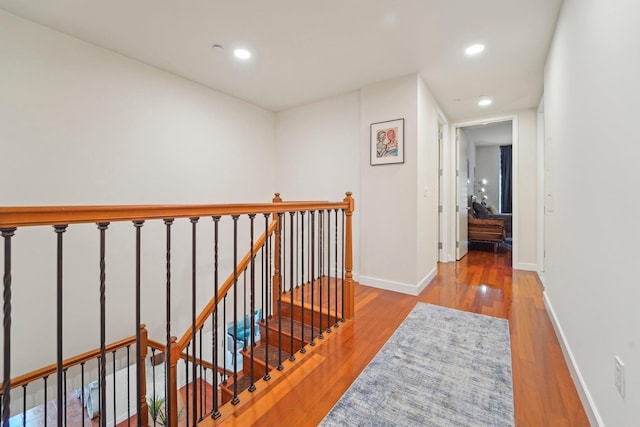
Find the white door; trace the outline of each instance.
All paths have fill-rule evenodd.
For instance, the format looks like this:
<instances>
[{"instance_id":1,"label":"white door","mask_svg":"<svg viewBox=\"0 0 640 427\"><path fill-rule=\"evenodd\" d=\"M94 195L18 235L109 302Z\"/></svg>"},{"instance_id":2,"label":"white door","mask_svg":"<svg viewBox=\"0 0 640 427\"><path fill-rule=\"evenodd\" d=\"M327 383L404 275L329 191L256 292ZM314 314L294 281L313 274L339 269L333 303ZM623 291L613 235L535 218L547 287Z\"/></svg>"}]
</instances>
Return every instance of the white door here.
<instances>
[{"instance_id":1,"label":"white door","mask_svg":"<svg viewBox=\"0 0 640 427\"><path fill-rule=\"evenodd\" d=\"M456 206L457 225L456 242L456 259L459 260L467 254L468 250L468 218L467 214L468 198L468 165L467 142L463 132L461 132L460 128L456 128L456 155L457 159L456 184L457 191Z\"/></svg>"}]
</instances>

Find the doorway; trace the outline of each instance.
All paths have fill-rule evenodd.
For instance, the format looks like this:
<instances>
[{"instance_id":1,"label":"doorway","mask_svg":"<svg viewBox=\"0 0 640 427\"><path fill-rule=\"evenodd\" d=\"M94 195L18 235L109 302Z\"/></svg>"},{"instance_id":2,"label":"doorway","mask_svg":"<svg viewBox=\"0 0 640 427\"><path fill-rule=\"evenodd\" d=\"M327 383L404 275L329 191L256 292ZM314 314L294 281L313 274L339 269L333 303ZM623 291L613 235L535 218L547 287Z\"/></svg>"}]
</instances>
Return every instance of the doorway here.
<instances>
[{"instance_id":1,"label":"doorway","mask_svg":"<svg viewBox=\"0 0 640 427\"><path fill-rule=\"evenodd\" d=\"M507 244L512 246L515 256L517 240L517 176L517 154L517 117L511 116L486 120L453 124L455 162L456 202L455 208L456 240L456 260L465 256L468 250L467 219L474 200L493 212L510 216L511 221L507 228L508 239Z\"/></svg>"}]
</instances>

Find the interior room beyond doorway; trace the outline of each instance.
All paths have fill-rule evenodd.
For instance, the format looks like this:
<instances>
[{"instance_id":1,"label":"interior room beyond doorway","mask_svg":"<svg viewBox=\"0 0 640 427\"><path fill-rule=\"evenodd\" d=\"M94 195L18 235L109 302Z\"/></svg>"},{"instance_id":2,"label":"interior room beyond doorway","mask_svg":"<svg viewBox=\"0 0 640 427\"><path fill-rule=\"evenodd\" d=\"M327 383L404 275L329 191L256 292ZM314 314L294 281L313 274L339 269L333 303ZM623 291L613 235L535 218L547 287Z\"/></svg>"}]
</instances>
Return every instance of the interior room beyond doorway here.
<instances>
[{"instance_id":1,"label":"interior room beyond doorway","mask_svg":"<svg viewBox=\"0 0 640 427\"><path fill-rule=\"evenodd\" d=\"M490 122L474 123L458 127L459 182L457 199L459 204L458 233L459 248L483 249L486 243L492 243L495 251L499 247L505 247L511 250L513 246L513 207L514 203L513 166L514 125L512 118ZM468 220L491 217L504 220L504 236L500 233L495 236L479 236L469 228ZM459 251L458 260L467 252Z\"/></svg>"}]
</instances>

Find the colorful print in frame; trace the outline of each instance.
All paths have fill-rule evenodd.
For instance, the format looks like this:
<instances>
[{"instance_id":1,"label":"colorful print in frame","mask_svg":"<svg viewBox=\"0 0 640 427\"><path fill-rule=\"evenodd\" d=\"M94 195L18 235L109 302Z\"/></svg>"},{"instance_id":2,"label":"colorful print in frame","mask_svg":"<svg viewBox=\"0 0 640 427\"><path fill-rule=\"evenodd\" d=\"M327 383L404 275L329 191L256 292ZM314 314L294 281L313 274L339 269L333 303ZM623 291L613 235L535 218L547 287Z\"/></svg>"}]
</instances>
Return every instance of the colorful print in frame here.
<instances>
[{"instance_id":1,"label":"colorful print in frame","mask_svg":"<svg viewBox=\"0 0 640 427\"><path fill-rule=\"evenodd\" d=\"M404 163L404 119L398 119L394 120L381 122L371 124L370 146L371 154L371 165L393 164L398 163Z\"/></svg>"}]
</instances>

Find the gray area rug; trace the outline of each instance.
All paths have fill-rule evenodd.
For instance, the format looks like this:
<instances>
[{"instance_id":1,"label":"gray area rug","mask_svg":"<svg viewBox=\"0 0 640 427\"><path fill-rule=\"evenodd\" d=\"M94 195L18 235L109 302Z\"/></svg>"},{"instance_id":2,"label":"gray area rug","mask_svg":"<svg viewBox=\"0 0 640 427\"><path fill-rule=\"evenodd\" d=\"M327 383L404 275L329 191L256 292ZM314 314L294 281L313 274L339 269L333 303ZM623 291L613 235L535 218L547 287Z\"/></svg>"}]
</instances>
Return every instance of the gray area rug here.
<instances>
[{"instance_id":1,"label":"gray area rug","mask_svg":"<svg viewBox=\"0 0 640 427\"><path fill-rule=\"evenodd\" d=\"M419 302L396 331L323 420L320 426L514 426L510 339L508 321L501 319L447 308Z\"/></svg>"}]
</instances>

